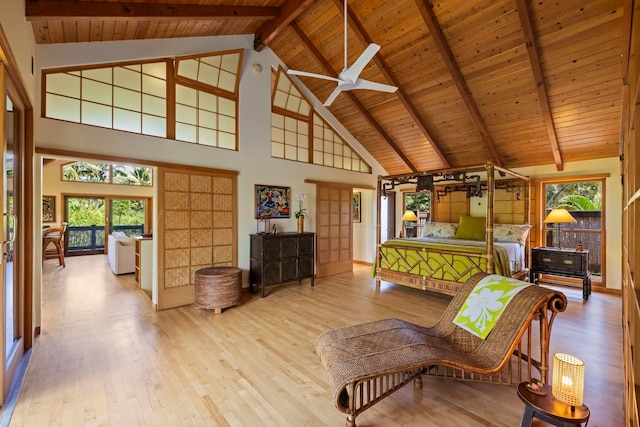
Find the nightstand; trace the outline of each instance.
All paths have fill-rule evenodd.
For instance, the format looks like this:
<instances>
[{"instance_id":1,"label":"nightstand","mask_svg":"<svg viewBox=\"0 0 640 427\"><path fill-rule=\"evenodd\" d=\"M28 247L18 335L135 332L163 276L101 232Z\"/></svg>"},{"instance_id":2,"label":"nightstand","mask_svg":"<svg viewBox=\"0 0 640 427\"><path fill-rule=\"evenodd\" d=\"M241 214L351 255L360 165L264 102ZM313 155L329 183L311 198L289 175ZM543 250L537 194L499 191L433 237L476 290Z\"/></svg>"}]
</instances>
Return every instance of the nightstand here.
<instances>
[{"instance_id":1,"label":"nightstand","mask_svg":"<svg viewBox=\"0 0 640 427\"><path fill-rule=\"evenodd\" d=\"M534 283L538 283L538 274L544 274L568 277L582 279L583 283L583 299L588 299L591 292L591 274L588 270L588 250L577 251L573 249L564 249L544 247L532 248L532 261L530 271L530 282Z\"/></svg>"}]
</instances>

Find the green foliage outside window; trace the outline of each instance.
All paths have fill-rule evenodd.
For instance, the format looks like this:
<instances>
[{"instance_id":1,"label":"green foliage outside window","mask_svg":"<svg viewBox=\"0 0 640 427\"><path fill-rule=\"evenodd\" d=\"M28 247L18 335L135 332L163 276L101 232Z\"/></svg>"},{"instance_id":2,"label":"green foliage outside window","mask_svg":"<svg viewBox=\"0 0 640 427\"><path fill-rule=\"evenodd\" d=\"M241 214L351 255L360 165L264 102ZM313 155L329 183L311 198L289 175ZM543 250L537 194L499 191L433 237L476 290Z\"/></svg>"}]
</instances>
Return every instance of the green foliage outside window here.
<instances>
[{"instance_id":1,"label":"green foliage outside window","mask_svg":"<svg viewBox=\"0 0 640 427\"><path fill-rule=\"evenodd\" d=\"M63 166L63 180L69 181L92 182L97 182L102 183L109 182L109 165L106 163L76 162L71 164Z\"/></svg>"},{"instance_id":2,"label":"green foliage outside window","mask_svg":"<svg viewBox=\"0 0 640 427\"><path fill-rule=\"evenodd\" d=\"M152 186L152 169L148 167L131 166L96 162L87 162L82 161L62 166L62 180L67 181L105 183L146 186Z\"/></svg>"},{"instance_id":3,"label":"green foliage outside window","mask_svg":"<svg viewBox=\"0 0 640 427\"><path fill-rule=\"evenodd\" d=\"M68 208L68 223L73 226L88 226L99 225L101 226L105 224L105 201L101 198L88 198L74 197L68 199L67 204ZM113 200L111 204L111 221L112 225L139 225L144 224L145 219L144 206L144 201L140 200Z\"/></svg>"},{"instance_id":4,"label":"green foliage outside window","mask_svg":"<svg viewBox=\"0 0 640 427\"><path fill-rule=\"evenodd\" d=\"M430 211L431 201L431 191L426 192L410 193L405 193L405 210L411 210L415 212L426 212Z\"/></svg>"},{"instance_id":5,"label":"green foliage outside window","mask_svg":"<svg viewBox=\"0 0 640 427\"><path fill-rule=\"evenodd\" d=\"M121 165L113 165L113 183L116 184L137 185L142 186L152 186L152 173L151 168L145 167L136 167Z\"/></svg>"},{"instance_id":6,"label":"green foliage outside window","mask_svg":"<svg viewBox=\"0 0 640 427\"><path fill-rule=\"evenodd\" d=\"M144 201L140 200L115 200L112 202L111 209L112 223L116 225L139 225L144 224L145 219L144 210Z\"/></svg>"},{"instance_id":7,"label":"green foliage outside window","mask_svg":"<svg viewBox=\"0 0 640 427\"><path fill-rule=\"evenodd\" d=\"M67 203L68 209L67 213L68 217L68 223L75 226L84 226L101 225L105 224L105 206L104 199L92 198L70 198Z\"/></svg>"},{"instance_id":8,"label":"green foliage outside window","mask_svg":"<svg viewBox=\"0 0 640 427\"><path fill-rule=\"evenodd\" d=\"M556 184L547 184L546 189L547 211L556 208L564 208L570 211L574 210L587 211L600 211L602 208L602 195L601 182L595 181L593 182L580 182Z\"/></svg>"}]
</instances>

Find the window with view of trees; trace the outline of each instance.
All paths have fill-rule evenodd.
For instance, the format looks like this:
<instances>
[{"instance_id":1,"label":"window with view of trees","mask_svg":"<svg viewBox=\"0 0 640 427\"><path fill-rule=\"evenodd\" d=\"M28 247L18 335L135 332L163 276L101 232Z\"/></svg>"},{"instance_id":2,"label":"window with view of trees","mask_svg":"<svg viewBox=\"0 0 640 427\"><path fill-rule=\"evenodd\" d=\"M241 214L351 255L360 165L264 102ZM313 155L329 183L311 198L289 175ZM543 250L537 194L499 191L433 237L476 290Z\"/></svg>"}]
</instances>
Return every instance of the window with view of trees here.
<instances>
[{"instance_id":1,"label":"window with view of trees","mask_svg":"<svg viewBox=\"0 0 640 427\"><path fill-rule=\"evenodd\" d=\"M418 221L408 221L405 225L406 233L406 237L418 237L422 235L422 230L425 223L430 222L432 191L426 191L422 192L403 192L404 206L404 211L408 210L413 211L416 215Z\"/></svg>"},{"instance_id":2,"label":"window with view of trees","mask_svg":"<svg viewBox=\"0 0 640 427\"><path fill-rule=\"evenodd\" d=\"M95 196L84 196L66 195L64 199L65 211L65 220L68 224L68 237L65 244L69 253L99 253L104 250L106 234L118 231L130 236L138 236L145 232L145 226L148 220L147 199L133 198L119 198Z\"/></svg>"},{"instance_id":3,"label":"window with view of trees","mask_svg":"<svg viewBox=\"0 0 640 427\"><path fill-rule=\"evenodd\" d=\"M580 243L584 249L589 250L589 270L595 276L601 276L604 281L603 271L604 267L603 243L604 199L603 195L604 179L595 179L566 182L545 182L543 187L545 198L545 217L552 209L565 208L574 218L576 223L560 224L543 224L544 245L552 247L576 248Z\"/></svg>"},{"instance_id":4,"label":"window with view of trees","mask_svg":"<svg viewBox=\"0 0 640 427\"><path fill-rule=\"evenodd\" d=\"M62 181L69 181L103 183L107 183L127 185L153 186L153 177L152 167L134 166L96 162L88 162L80 161L62 166Z\"/></svg>"}]
</instances>

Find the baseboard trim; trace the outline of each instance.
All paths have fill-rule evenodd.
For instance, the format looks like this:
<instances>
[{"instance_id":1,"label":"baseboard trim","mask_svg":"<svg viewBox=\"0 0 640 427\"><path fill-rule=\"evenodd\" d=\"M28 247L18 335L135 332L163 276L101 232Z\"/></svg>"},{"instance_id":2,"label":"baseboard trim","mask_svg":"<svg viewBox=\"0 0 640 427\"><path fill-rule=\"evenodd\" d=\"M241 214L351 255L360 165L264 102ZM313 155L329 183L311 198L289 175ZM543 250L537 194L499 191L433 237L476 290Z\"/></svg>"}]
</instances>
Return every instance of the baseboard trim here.
<instances>
[{"instance_id":1,"label":"baseboard trim","mask_svg":"<svg viewBox=\"0 0 640 427\"><path fill-rule=\"evenodd\" d=\"M0 410L0 427L8 427L10 423L13 412L15 408L30 361L33 349L29 349L22 358L17 368L5 403Z\"/></svg>"}]
</instances>

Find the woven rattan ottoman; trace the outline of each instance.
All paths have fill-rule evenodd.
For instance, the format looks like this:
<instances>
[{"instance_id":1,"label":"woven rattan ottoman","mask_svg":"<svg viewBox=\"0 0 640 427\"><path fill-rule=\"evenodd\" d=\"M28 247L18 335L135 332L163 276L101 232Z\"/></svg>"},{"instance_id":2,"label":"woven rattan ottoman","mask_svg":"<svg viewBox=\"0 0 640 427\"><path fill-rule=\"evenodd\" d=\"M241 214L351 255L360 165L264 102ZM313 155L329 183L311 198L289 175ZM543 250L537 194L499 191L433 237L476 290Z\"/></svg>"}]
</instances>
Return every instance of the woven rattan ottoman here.
<instances>
[{"instance_id":1,"label":"woven rattan ottoman","mask_svg":"<svg viewBox=\"0 0 640 427\"><path fill-rule=\"evenodd\" d=\"M240 292L241 294L242 269L233 267L211 267L195 271L195 292L194 305L200 309L214 309L216 314L220 314L222 309L241 304Z\"/></svg>"}]
</instances>

